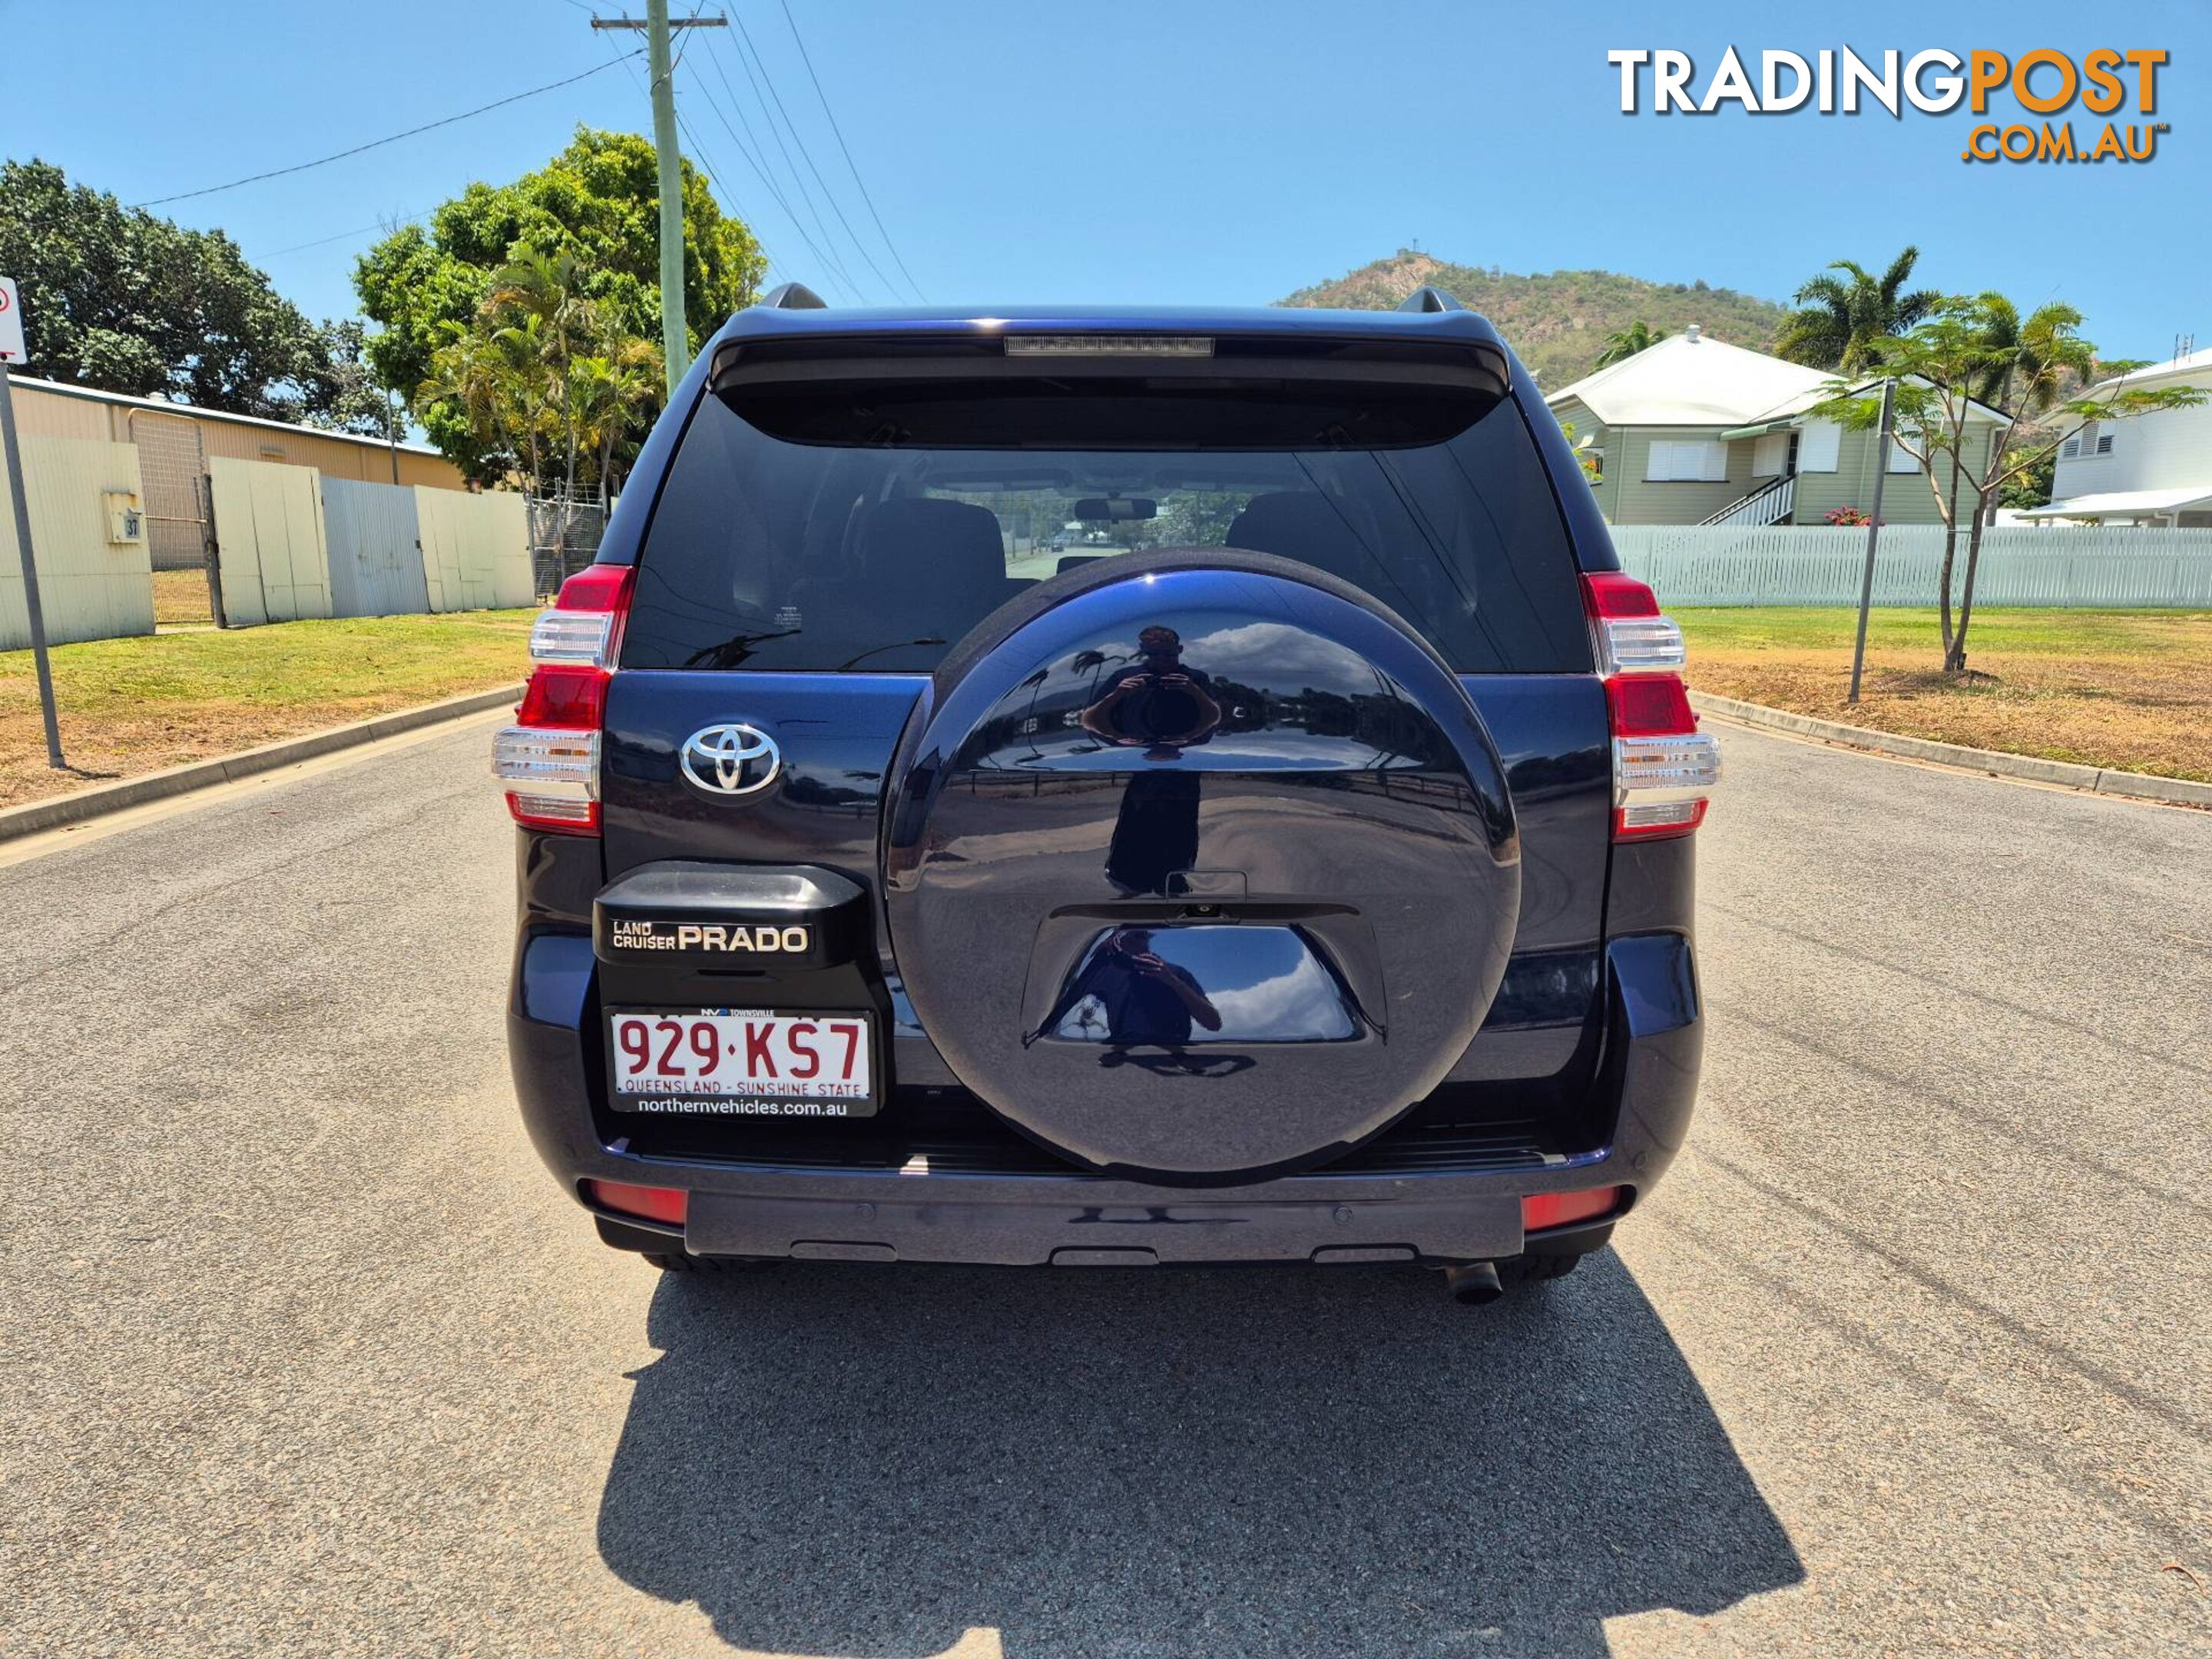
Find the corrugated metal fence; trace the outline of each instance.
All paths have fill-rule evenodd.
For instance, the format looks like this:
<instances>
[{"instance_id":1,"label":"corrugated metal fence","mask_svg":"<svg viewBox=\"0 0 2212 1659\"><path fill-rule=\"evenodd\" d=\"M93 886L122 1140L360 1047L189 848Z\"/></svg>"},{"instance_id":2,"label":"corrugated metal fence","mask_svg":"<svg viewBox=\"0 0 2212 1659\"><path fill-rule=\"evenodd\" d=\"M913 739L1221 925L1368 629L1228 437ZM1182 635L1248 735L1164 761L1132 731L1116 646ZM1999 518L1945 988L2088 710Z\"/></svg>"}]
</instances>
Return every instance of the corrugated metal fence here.
<instances>
[{"instance_id":1,"label":"corrugated metal fence","mask_svg":"<svg viewBox=\"0 0 2212 1659\"><path fill-rule=\"evenodd\" d=\"M412 489L372 483L325 477L321 489L333 614L343 617L427 612L430 610L423 555L418 541L417 517Z\"/></svg>"},{"instance_id":2,"label":"corrugated metal fence","mask_svg":"<svg viewBox=\"0 0 2212 1659\"><path fill-rule=\"evenodd\" d=\"M210 462L219 585L225 623L233 627L313 617L362 617L529 605L535 598L523 497L505 491L483 494L327 478L313 468L218 457Z\"/></svg>"},{"instance_id":3,"label":"corrugated metal fence","mask_svg":"<svg viewBox=\"0 0 2212 1659\"><path fill-rule=\"evenodd\" d=\"M1986 530L1974 589L1977 605L2118 608L2212 608L2212 531L2110 529L2007 529ZM1667 605L1856 605L1866 550L1866 530L1828 527L1618 526L1611 533L1626 569L1650 584ZM1941 526L1883 526L1879 539L1873 603L1885 606L1932 605L1936 602L1943 534ZM1954 578L1954 602L1963 581L1966 540L1961 533Z\"/></svg>"},{"instance_id":4,"label":"corrugated metal fence","mask_svg":"<svg viewBox=\"0 0 2212 1659\"><path fill-rule=\"evenodd\" d=\"M137 496L141 489L139 453L133 445L24 434L21 446L43 619L49 642L62 643L155 632L151 568L146 543L110 543L107 495L112 491ZM0 482L0 650L27 649L30 642L19 555L4 482Z\"/></svg>"},{"instance_id":5,"label":"corrugated metal fence","mask_svg":"<svg viewBox=\"0 0 2212 1659\"><path fill-rule=\"evenodd\" d=\"M330 478L314 468L219 456L206 462L204 510L210 511L222 619L232 627L312 617L378 616L530 605L538 596L525 497L511 492L477 493ZM154 569L164 545L173 560L206 522L175 507L165 543L151 511L140 513L136 540L110 541L109 507L144 501L143 463L149 445L25 434L22 448L47 639L60 643L154 633ZM0 650L21 650L30 644L11 517L0 500Z\"/></svg>"},{"instance_id":6,"label":"corrugated metal fence","mask_svg":"<svg viewBox=\"0 0 2212 1659\"><path fill-rule=\"evenodd\" d=\"M324 524L316 473L311 469L219 457L211 459L209 472L219 548L218 561L222 620L232 627L333 615Z\"/></svg>"}]
</instances>

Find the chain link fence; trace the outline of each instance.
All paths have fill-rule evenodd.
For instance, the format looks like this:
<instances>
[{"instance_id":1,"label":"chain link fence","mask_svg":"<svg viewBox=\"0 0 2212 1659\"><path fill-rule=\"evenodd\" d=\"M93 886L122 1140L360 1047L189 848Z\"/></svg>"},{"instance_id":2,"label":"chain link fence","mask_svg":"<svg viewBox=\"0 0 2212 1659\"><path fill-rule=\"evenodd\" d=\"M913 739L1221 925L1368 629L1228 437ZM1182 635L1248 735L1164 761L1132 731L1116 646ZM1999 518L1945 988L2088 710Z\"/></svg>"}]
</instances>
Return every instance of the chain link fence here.
<instances>
[{"instance_id":1,"label":"chain link fence","mask_svg":"<svg viewBox=\"0 0 2212 1659\"><path fill-rule=\"evenodd\" d=\"M605 531L607 508L595 501L577 501L561 496L531 496L527 501L529 532L537 592L542 600L554 597L567 577L593 562Z\"/></svg>"}]
</instances>

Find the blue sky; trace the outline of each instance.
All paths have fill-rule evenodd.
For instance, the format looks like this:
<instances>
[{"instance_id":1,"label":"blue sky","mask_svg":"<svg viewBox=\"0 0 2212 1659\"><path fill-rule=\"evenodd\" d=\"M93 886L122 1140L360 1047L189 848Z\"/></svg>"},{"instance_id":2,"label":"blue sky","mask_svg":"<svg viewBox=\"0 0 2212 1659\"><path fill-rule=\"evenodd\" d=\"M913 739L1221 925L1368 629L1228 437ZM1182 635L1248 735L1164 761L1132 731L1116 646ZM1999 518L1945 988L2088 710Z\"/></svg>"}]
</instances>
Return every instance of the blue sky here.
<instances>
[{"instance_id":1,"label":"blue sky","mask_svg":"<svg viewBox=\"0 0 2212 1659\"><path fill-rule=\"evenodd\" d=\"M2180 331L2212 341L2211 3L2148 0L2100 8L2017 0L1982 24L1960 9L1868 0L1839 12L1749 3L1413 3L1122 0L1083 7L995 0L792 0L807 47L891 238L929 300L1264 302L1413 243L1454 260L1524 271L1591 266L1783 298L1832 258L1879 263L1915 240L1931 284L2075 302L2106 355L2164 357ZM131 204L309 159L590 68L620 38L592 32L588 0L387 0L376 4L111 2L91 14L41 0L0 0L0 34L15 64L0 108L0 152L40 155ZM1967 166L1958 160L1971 116L1621 116L1608 48L1676 46L1706 67L1731 42L1742 50L2164 47L2161 154L2148 166ZM349 313L351 260L382 220L426 210L476 177L503 181L544 161L578 122L647 131L642 76L617 66L570 87L328 167L162 208L187 223L223 227L312 314ZM731 31L696 36L677 86L698 147L787 274L837 289L723 130L739 112L764 132ZM748 28L774 90L878 264L896 277L838 153L776 0L725 0ZM823 207L830 234L864 294L884 293ZM768 165L816 242L823 240L771 146Z\"/></svg>"}]
</instances>

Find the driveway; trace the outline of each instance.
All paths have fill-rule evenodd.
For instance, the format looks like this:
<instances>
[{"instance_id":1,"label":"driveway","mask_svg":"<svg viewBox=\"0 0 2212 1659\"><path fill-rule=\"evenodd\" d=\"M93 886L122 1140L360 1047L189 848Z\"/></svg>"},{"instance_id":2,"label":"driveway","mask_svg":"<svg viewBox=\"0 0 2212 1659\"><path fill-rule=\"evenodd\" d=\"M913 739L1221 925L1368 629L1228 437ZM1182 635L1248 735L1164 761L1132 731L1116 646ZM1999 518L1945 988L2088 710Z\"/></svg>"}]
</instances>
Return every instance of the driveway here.
<instances>
[{"instance_id":1,"label":"driveway","mask_svg":"<svg viewBox=\"0 0 2212 1659\"><path fill-rule=\"evenodd\" d=\"M1034 1274L802 1265L724 1280L670 1279L603 1249L529 1153L508 1100L500 1025L513 856L476 726L291 783L255 789L29 860L0 847L0 1135L10 1183L1 1261L0 1653L994 1656L2142 1653L2211 1650L2212 1256L2203 1183L2212 1066L2212 816L2025 787L1728 731L1730 779L1703 842L1707 1077L1692 1148L1608 1253L1559 1284L1474 1313L1418 1271Z\"/></svg>"}]
</instances>

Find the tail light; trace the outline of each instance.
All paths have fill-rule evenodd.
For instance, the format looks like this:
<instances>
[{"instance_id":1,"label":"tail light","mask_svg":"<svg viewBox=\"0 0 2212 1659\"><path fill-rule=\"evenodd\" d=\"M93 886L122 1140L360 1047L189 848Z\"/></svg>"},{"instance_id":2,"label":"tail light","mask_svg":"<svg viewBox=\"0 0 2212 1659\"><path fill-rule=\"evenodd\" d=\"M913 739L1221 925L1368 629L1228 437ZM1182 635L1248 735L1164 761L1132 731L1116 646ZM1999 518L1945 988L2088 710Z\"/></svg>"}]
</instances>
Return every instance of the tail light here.
<instances>
[{"instance_id":1,"label":"tail light","mask_svg":"<svg viewBox=\"0 0 2212 1659\"><path fill-rule=\"evenodd\" d=\"M530 649L533 667L515 723L499 731L494 741L493 773L506 786L508 807L517 822L531 828L579 835L597 835L600 826L599 793L600 749L606 692L630 595L632 568L595 564L566 580L553 609L540 613L532 629Z\"/></svg>"},{"instance_id":2,"label":"tail light","mask_svg":"<svg viewBox=\"0 0 2212 1659\"><path fill-rule=\"evenodd\" d=\"M1618 842L1661 839L1690 834L1702 823L1720 768L1719 745L1712 736L1700 732L1680 673L1686 654L1680 627L1662 613L1650 588L1620 572L1592 572L1582 576L1586 610L1592 623L1601 672L1604 675L1612 736L1613 783L1613 839Z\"/></svg>"}]
</instances>

